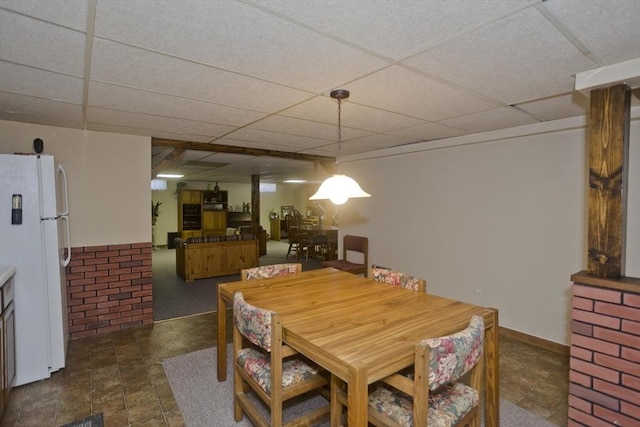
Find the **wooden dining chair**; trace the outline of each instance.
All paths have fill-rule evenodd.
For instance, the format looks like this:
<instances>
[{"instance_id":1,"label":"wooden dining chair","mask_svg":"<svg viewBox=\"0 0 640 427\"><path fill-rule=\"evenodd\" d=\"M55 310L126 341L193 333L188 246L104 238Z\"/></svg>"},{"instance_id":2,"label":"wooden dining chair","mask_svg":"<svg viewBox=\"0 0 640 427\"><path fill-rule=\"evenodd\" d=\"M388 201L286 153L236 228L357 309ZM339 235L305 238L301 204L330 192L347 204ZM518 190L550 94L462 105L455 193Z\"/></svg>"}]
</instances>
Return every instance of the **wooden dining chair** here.
<instances>
[{"instance_id":1,"label":"wooden dining chair","mask_svg":"<svg viewBox=\"0 0 640 427\"><path fill-rule=\"evenodd\" d=\"M325 267L332 267L337 269L355 274L364 274L365 277L368 277L368 237L348 235L343 236L343 251L341 259L323 261L322 264ZM358 262L351 261L350 256L355 256L355 253L360 253L364 261Z\"/></svg>"},{"instance_id":2,"label":"wooden dining chair","mask_svg":"<svg viewBox=\"0 0 640 427\"><path fill-rule=\"evenodd\" d=\"M283 343L281 319L278 313L254 306L245 301L241 292L235 292L233 300L233 314L234 324L233 333L234 375L234 417L236 422L241 421L244 413L257 427L283 427L283 402L314 390L328 398L329 392L325 389L328 383L326 372L285 344ZM311 425L328 419L330 408L328 404L303 414L291 421L286 425ZM268 407L270 413L268 419L259 409L260 403L251 397L257 397Z\"/></svg>"},{"instance_id":3,"label":"wooden dining chair","mask_svg":"<svg viewBox=\"0 0 640 427\"><path fill-rule=\"evenodd\" d=\"M295 274L302 272L302 263L282 263L280 264L275 264L242 269L241 272L241 280L247 280L267 278Z\"/></svg>"},{"instance_id":4,"label":"wooden dining chair","mask_svg":"<svg viewBox=\"0 0 640 427\"><path fill-rule=\"evenodd\" d=\"M423 340L416 344L414 355L414 365L409 369L385 378L373 385L368 400L368 422L375 426L413 426L417 427L438 426L464 426L479 427L484 365L484 319L480 316L473 316L466 328L451 335ZM336 379L332 378L332 414L342 414L347 398L345 390Z\"/></svg>"},{"instance_id":5,"label":"wooden dining chair","mask_svg":"<svg viewBox=\"0 0 640 427\"><path fill-rule=\"evenodd\" d=\"M327 252L328 244L328 239L326 235L313 233L308 227L301 213L297 210L292 210L289 217L287 224L289 228L290 238L290 250L292 247L296 249L296 259L299 260L301 255L305 255L307 263L310 256L314 256L323 254Z\"/></svg>"},{"instance_id":6,"label":"wooden dining chair","mask_svg":"<svg viewBox=\"0 0 640 427\"><path fill-rule=\"evenodd\" d=\"M426 293L426 280L399 271L377 267L372 267L369 271L369 277L376 281L389 284L394 286L412 290L422 293Z\"/></svg>"}]
</instances>

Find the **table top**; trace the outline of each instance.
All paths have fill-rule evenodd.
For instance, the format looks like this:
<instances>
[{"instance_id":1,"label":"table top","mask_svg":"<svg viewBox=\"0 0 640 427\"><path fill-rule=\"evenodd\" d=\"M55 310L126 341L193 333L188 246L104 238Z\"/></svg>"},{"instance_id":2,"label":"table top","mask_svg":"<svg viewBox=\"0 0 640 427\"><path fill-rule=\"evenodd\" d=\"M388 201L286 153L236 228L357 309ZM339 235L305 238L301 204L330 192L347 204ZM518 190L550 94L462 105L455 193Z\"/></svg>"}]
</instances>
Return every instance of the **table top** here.
<instances>
[{"instance_id":1,"label":"table top","mask_svg":"<svg viewBox=\"0 0 640 427\"><path fill-rule=\"evenodd\" d=\"M484 315L486 321L493 321L489 309L449 299L395 287L334 269L324 269L305 272L301 274L247 282L235 282L221 285L220 291L223 298L230 300L234 292L240 290L248 302L263 308L278 312L282 319L284 339L288 344L345 380L349 377L349 369L366 370L367 383L371 383L414 363L413 349L416 343L422 339L450 334L467 326L471 316L475 314Z\"/></svg>"}]
</instances>

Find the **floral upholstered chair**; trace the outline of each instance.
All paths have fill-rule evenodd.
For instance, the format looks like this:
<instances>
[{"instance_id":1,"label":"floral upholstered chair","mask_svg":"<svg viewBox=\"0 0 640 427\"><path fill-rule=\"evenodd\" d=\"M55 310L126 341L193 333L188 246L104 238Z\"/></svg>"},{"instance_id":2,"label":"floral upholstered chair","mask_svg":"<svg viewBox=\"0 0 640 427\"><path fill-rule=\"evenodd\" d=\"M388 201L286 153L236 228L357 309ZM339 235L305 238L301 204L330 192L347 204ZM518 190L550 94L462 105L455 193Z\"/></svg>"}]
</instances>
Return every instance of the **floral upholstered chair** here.
<instances>
[{"instance_id":1,"label":"floral upholstered chair","mask_svg":"<svg viewBox=\"0 0 640 427\"><path fill-rule=\"evenodd\" d=\"M389 284L391 285L425 293L426 291L426 280L398 271L376 267L372 267L369 272L369 277L376 281Z\"/></svg>"},{"instance_id":2,"label":"floral upholstered chair","mask_svg":"<svg viewBox=\"0 0 640 427\"><path fill-rule=\"evenodd\" d=\"M408 376L396 374L383 380L369 397L369 422L375 425L395 425L400 426L437 427L465 425L480 426L479 412L483 374L484 323L482 316L473 316L468 326L463 330L448 336L423 340L416 345L415 359L413 373ZM461 377L470 372L469 386L460 381ZM414 402L428 402L428 404L414 404Z\"/></svg>"},{"instance_id":3,"label":"floral upholstered chair","mask_svg":"<svg viewBox=\"0 0 640 427\"><path fill-rule=\"evenodd\" d=\"M233 332L234 364L234 419L239 423L245 413L255 426L282 426L283 402L311 391L315 390L327 397L328 393L325 387L329 382L323 370L282 342L282 328L279 314L251 305L245 301L241 292L235 292L233 300L233 313L234 325ZM295 419L296 425L309 425L321 420L328 419L330 408L327 401L327 405L311 411ZM269 420L258 408L259 404L250 394L260 399L270 409Z\"/></svg>"},{"instance_id":4,"label":"floral upholstered chair","mask_svg":"<svg viewBox=\"0 0 640 427\"><path fill-rule=\"evenodd\" d=\"M299 273L302 272L302 263L283 263L281 264L276 264L243 269L241 271L241 280L247 280L267 278Z\"/></svg>"}]
</instances>

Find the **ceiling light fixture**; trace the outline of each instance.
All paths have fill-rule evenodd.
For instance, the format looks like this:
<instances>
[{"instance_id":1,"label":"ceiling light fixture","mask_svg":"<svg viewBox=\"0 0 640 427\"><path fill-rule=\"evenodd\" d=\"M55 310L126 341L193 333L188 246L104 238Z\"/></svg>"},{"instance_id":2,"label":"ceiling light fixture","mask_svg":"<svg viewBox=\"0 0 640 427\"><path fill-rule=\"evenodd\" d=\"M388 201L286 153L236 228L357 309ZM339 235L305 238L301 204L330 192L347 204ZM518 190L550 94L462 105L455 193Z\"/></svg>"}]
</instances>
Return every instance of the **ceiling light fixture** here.
<instances>
[{"instance_id":1,"label":"ceiling light fixture","mask_svg":"<svg viewBox=\"0 0 640 427\"><path fill-rule=\"evenodd\" d=\"M309 200L324 200L328 199L336 205L342 205L350 198L356 198L371 197L371 195L362 190L358 183L352 178L340 173L338 161L336 155L336 173L332 176L326 179L320 186L316 193L309 198ZM338 145L337 150L339 155L342 141L341 128L341 104L342 100L348 98L350 94L349 90L341 89L330 91L331 98L337 99L338 105Z\"/></svg>"},{"instance_id":2,"label":"ceiling light fixture","mask_svg":"<svg viewBox=\"0 0 640 427\"><path fill-rule=\"evenodd\" d=\"M156 175L158 176L156 177L161 178L181 178L185 175L177 174L163 174L161 173Z\"/></svg>"}]
</instances>

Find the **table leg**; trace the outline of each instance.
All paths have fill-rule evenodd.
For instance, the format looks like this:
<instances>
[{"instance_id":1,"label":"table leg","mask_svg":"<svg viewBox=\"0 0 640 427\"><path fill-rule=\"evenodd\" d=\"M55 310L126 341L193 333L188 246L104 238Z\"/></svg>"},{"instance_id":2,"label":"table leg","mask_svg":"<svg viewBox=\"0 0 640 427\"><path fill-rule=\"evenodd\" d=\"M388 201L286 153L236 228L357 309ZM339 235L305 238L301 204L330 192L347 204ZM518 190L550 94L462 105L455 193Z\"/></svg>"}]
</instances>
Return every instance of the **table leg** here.
<instances>
[{"instance_id":1,"label":"table leg","mask_svg":"<svg viewBox=\"0 0 640 427\"><path fill-rule=\"evenodd\" d=\"M492 324L485 332L485 377L486 381L485 394L485 408L486 426L499 427L499 348L498 331L499 327L498 320L498 311L495 309L490 309L490 317L492 320Z\"/></svg>"},{"instance_id":2,"label":"table leg","mask_svg":"<svg viewBox=\"0 0 640 427\"><path fill-rule=\"evenodd\" d=\"M226 371L227 360L226 345L226 304L221 296L219 286L217 292L217 373L218 381L225 381L227 372Z\"/></svg>"},{"instance_id":3,"label":"table leg","mask_svg":"<svg viewBox=\"0 0 640 427\"><path fill-rule=\"evenodd\" d=\"M368 388L366 372L352 367L349 374L349 381L347 386L348 404L348 423L349 427L366 427L368 424Z\"/></svg>"}]
</instances>

